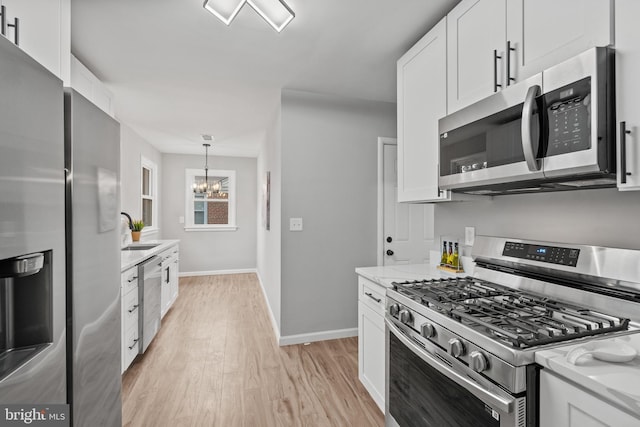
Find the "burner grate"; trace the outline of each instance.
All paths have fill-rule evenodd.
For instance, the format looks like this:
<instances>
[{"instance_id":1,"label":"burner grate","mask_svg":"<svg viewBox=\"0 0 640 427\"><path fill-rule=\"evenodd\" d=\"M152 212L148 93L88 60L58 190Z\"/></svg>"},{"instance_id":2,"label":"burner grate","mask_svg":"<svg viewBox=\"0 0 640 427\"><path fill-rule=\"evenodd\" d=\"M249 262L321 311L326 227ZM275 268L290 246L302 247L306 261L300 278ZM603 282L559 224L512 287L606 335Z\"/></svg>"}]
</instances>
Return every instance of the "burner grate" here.
<instances>
[{"instance_id":1,"label":"burner grate","mask_svg":"<svg viewBox=\"0 0 640 427\"><path fill-rule=\"evenodd\" d=\"M393 283L394 289L425 305L497 340L517 348L527 348L538 345L609 332L628 329L629 320L615 317L574 305L549 299L545 297L518 291L503 286L469 277Z\"/></svg>"}]
</instances>

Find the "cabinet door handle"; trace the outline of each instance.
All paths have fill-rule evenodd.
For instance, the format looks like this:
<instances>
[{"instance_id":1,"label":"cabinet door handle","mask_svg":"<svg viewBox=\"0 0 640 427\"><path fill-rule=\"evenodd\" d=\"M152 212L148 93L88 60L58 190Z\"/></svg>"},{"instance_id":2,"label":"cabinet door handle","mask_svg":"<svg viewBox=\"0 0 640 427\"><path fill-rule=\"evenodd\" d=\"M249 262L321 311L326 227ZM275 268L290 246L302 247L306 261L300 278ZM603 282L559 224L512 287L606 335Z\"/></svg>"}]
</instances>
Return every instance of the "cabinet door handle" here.
<instances>
[{"instance_id":1,"label":"cabinet door handle","mask_svg":"<svg viewBox=\"0 0 640 427\"><path fill-rule=\"evenodd\" d=\"M381 299L379 299L373 296L371 293L365 292L365 296L366 295L378 303L382 302L381 301Z\"/></svg>"},{"instance_id":2,"label":"cabinet door handle","mask_svg":"<svg viewBox=\"0 0 640 427\"><path fill-rule=\"evenodd\" d=\"M137 338L133 341L133 344L127 348L129 348L129 350L131 350L135 347L136 343L140 340Z\"/></svg>"},{"instance_id":3,"label":"cabinet door handle","mask_svg":"<svg viewBox=\"0 0 640 427\"><path fill-rule=\"evenodd\" d=\"M12 24L7 24L8 27L14 28L14 42L16 46L19 46L19 20L16 16L16 18L14 18L14 23Z\"/></svg>"},{"instance_id":4,"label":"cabinet door handle","mask_svg":"<svg viewBox=\"0 0 640 427\"><path fill-rule=\"evenodd\" d=\"M502 56L499 56L497 50L494 50L494 93L498 91L498 88L502 88L502 85L498 83L497 71L498 67L498 59L502 59Z\"/></svg>"},{"instance_id":5,"label":"cabinet door handle","mask_svg":"<svg viewBox=\"0 0 640 427\"><path fill-rule=\"evenodd\" d=\"M133 282L133 281L138 279L138 276L134 276L130 279L128 279L129 284L130 283Z\"/></svg>"},{"instance_id":6,"label":"cabinet door handle","mask_svg":"<svg viewBox=\"0 0 640 427\"><path fill-rule=\"evenodd\" d=\"M631 131L626 129L626 121L621 121L620 124L620 180L621 184L627 184L627 176L633 175L629 172L627 172L626 151L626 135L631 134Z\"/></svg>"},{"instance_id":7,"label":"cabinet door handle","mask_svg":"<svg viewBox=\"0 0 640 427\"><path fill-rule=\"evenodd\" d=\"M514 49L516 48L511 47L511 42L507 40L506 51L506 85L508 86L512 83L510 82L515 82L515 78L511 77L511 52L516 50Z\"/></svg>"},{"instance_id":8,"label":"cabinet door handle","mask_svg":"<svg viewBox=\"0 0 640 427\"><path fill-rule=\"evenodd\" d=\"M128 310L129 313L132 313L140 306L137 304L131 307L133 308L129 309Z\"/></svg>"},{"instance_id":9,"label":"cabinet door handle","mask_svg":"<svg viewBox=\"0 0 640 427\"><path fill-rule=\"evenodd\" d=\"M1 7L0 5L0 32L4 37L6 34L6 6L2 5Z\"/></svg>"}]
</instances>

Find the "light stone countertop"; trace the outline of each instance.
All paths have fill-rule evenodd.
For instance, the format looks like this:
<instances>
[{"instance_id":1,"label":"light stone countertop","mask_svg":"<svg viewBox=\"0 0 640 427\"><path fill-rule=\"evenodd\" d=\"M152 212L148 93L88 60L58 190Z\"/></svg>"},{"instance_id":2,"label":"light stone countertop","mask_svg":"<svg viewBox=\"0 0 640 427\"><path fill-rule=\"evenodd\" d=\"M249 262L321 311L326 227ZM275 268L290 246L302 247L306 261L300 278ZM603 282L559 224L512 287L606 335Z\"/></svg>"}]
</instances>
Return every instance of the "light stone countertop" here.
<instances>
[{"instance_id":1,"label":"light stone countertop","mask_svg":"<svg viewBox=\"0 0 640 427\"><path fill-rule=\"evenodd\" d=\"M575 383L599 397L631 412L640 418L640 356L626 363L618 363L602 361L594 358L590 355L586 355L578 359L575 365L568 362L566 357L569 351L585 343L564 346L537 352L535 356L535 361L544 368ZM633 334L598 340L600 342L614 343L619 342L624 343L634 348L640 353L640 331Z\"/></svg>"},{"instance_id":2,"label":"light stone countertop","mask_svg":"<svg viewBox=\"0 0 640 427\"><path fill-rule=\"evenodd\" d=\"M158 254L175 245L179 244L180 240L151 240L147 241L136 242L127 246L135 246L158 245L148 250L121 250L121 273L151 257Z\"/></svg>"},{"instance_id":3,"label":"light stone countertop","mask_svg":"<svg viewBox=\"0 0 640 427\"><path fill-rule=\"evenodd\" d=\"M458 276L463 277L473 275L473 271L471 258L466 257L462 257L463 264L465 267L465 272L457 275L437 269L437 266L431 263L419 264L410 264L386 266L364 267L355 268L355 273L385 287L391 287L391 283L401 281L440 278L454 277Z\"/></svg>"}]
</instances>

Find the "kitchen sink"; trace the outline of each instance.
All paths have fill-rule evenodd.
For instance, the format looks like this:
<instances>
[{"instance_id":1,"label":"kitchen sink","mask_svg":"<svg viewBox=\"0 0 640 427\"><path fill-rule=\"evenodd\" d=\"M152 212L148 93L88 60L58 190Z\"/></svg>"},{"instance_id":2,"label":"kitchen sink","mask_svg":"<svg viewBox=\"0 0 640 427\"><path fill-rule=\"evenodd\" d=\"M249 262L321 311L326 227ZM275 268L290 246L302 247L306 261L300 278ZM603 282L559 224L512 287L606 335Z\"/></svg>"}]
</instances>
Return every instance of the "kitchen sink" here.
<instances>
[{"instance_id":1,"label":"kitchen sink","mask_svg":"<svg viewBox=\"0 0 640 427\"><path fill-rule=\"evenodd\" d=\"M161 244L137 244L135 245L130 245L121 249L123 251L147 250L152 249L160 245Z\"/></svg>"}]
</instances>

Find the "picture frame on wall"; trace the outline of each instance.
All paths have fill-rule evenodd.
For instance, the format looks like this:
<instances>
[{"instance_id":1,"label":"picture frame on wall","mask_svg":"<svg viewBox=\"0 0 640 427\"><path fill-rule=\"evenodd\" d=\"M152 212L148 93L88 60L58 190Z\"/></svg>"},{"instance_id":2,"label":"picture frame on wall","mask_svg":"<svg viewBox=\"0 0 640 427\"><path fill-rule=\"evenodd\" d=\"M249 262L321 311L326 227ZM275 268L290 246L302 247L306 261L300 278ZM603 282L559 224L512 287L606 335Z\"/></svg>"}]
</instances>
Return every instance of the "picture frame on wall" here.
<instances>
[{"instance_id":1,"label":"picture frame on wall","mask_svg":"<svg viewBox=\"0 0 640 427\"><path fill-rule=\"evenodd\" d=\"M263 201L262 220L265 230L270 230L270 171L266 171L265 174L263 186Z\"/></svg>"}]
</instances>

